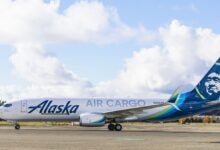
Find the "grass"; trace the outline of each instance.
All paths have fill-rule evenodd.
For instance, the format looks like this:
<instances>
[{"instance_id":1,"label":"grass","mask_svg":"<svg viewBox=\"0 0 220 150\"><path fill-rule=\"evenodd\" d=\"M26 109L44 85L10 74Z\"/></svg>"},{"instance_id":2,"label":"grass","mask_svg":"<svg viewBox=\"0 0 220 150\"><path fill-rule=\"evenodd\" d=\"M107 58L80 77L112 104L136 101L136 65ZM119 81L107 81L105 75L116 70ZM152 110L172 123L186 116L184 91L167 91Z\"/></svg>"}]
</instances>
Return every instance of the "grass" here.
<instances>
[{"instance_id":1,"label":"grass","mask_svg":"<svg viewBox=\"0 0 220 150\"><path fill-rule=\"evenodd\" d=\"M29 126L38 127L53 126L66 126L70 125L70 122L20 122L18 123L22 126ZM11 124L12 123L4 122L1 121L0 124L0 126L10 126Z\"/></svg>"},{"instance_id":2,"label":"grass","mask_svg":"<svg viewBox=\"0 0 220 150\"><path fill-rule=\"evenodd\" d=\"M161 126L161 125L166 127L171 126L169 127L174 126L196 126L200 127L205 126L219 126L220 124L218 123L194 123L184 124L180 124L176 122L166 123L160 124L162 123L152 123L136 122L132 122L128 123L121 123L124 124L129 125L146 126ZM71 122L20 122L18 123L22 126L41 127L42 127L59 126L70 126L71 124ZM4 121L0 121L0 126L10 126L13 124Z\"/></svg>"}]
</instances>

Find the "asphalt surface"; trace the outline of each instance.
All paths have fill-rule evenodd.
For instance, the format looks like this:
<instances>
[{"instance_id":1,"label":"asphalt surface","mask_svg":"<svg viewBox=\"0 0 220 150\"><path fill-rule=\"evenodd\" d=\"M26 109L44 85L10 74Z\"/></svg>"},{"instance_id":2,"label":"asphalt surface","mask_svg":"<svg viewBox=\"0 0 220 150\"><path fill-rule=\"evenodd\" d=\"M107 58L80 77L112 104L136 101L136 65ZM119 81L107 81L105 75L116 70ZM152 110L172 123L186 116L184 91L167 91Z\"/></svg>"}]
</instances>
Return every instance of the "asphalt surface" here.
<instances>
[{"instance_id":1,"label":"asphalt surface","mask_svg":"<svg viewBox=\"0 0 220 150\"><path fill-rule=\"evenodd\" d=\"M158 124L142 124L138 125L130 124L129 125L125 124L123 132L113 132L106 130L106 127L98 128L90 128L74 127L70 126L66 127L23 127L19 130L14 130L13 127L0 127L0 150L69 150L149 150L184 150L188 149L199 150L213 150L220 149L220 125L206 125L202 124L198 125L184 125L170 124L166 125Z\"/></svg>"}]
</instances>

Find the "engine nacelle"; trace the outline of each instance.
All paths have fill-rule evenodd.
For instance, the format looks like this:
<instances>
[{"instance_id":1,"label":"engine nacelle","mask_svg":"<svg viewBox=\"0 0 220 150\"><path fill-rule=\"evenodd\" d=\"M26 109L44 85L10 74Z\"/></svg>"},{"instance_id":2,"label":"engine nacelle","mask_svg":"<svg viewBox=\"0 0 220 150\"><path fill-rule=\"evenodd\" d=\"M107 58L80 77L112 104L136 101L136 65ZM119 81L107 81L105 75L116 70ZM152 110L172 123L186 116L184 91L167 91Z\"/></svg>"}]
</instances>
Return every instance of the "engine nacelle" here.
<instances>
[{"instance_id":1,"label":"engine nacelle","mask_svg":"<svg viewBox=\"0 0 220 150\"><path fill-rule=\"evenodd\" d=\"M96 113L83 113L85 114L81 114L80 117L80 126L83 126L96 127L104 126L106 121L106 117L102 114Z\"/></svg>"}]
</instances>

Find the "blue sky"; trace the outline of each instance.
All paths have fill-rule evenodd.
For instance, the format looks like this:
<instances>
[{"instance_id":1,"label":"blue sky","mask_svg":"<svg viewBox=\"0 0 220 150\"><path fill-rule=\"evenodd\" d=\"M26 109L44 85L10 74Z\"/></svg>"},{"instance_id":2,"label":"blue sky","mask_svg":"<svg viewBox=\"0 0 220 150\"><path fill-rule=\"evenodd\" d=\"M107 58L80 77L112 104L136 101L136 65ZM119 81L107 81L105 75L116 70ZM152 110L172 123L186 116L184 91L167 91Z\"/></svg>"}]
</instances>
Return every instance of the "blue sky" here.
<instances>
[{"instance_id":1,"label":"blue sky","mask_svg":"<svg viewBox=\"0 0 220 150\"><path fill-rule=\"evenodd\" d=\"M215 0L209 1L198 1L200 0L192 1L185 0L181 1L172 0L166 1L161 0L159 1L154 1L144 0L132 1L104 0L103 3L108 6L117 8L117 10L122 20L131 26L135 27L141 24L145 26L151 30L156 30L160 27L169 24L173 19L177 19L187 25L194 27L206 27L210 28L216 32L220 33L220 22L216 21L220 18L220 14L218 13L219 9L219 1ZM56 46L51 46L50 49L55 50L55 54L71 69L75 70L78 74L87 78L95 82L111 79L115 77L120 69L123 65L125 59L132 56L133 51L138 50L142 46L148 45L152 43L138 43L134 42L124 43L116 43L104 45L84 44L79 44L71 43L60 45L57 49ZM69 6L75 0L68 0L70 1L63 0L61 3L61 11ZM70 55L69 49L74 49L74 53ZM65 52L59 50L62 48L65 49ZM97 73L97 70L104 70L106 71L102 71ZM94 68L90 66L96 66ZM108 70L106 70L107 66Z\"/></svg>"},{"instance_id":2,"label":"blue sky","mask_svg":"<svg viewBox=\"0 0 220 150\"><path fill-rule=\"evenodd\" d=\"M179 1L173 0L159 0L155 1L151 0L140 0L136 1L128 0L130 1L123 0L117 1L119 0L103 0L101 2L108 6L112 6L116 8L122 20L128 24L132 26L137 26L138 24L142 24L146 26L151 29L156 29L161 26L165 24L169 24L173 19L177 19L182 21L186 24L195 27L199 27L199 26L211 28L217 32L219 32L219 27L220 23L217 21L220 15L218 12L219 10L219 1L217 0L206 1L194 0L183 0ZM75 0L62 0L60 9L61 11L68 7L70 4L75 2Z\"/></svg>"},{"instance_id":3,"label":"blue sky","mask_svg":"<svg viewBox=\"0 0 220 150\"><path fill-rule=\"evenodd\" d=\"M41 56L31 59L36 59L36 64L35 69L43 67L37 64L50 56L57 60L57 64L65 67L57 70L65 70L59 74L67 76L70 71L77 76L77 80L85 80L94 86L94 89L106 88L111 85L123 84L121 74L129 73L131 62L137 62L134 51L138 55L142 52L141 49L149 49L155 46L159 46L161 50L161 54L168 49L166 41L166 34L178 31L182 32L181 27L185 26L190 37L195 37L195 41L199 43L201 38L196 39L201 35L202 37L208 34L203 35L203 32L196 34L199 28L210 30L210 35L214 34L214 38L219 39L220 25L219 19L220 13L218 13L220 6L220 2L216 0L207 1L191 0L184 0L180 1L172 0L167 1L163 0L158 1L142 0L135 1L115 0L92 1L66 0L54 1L46 0L39 3L39 11L44 9L41 5L47 4L52 6L52 2L58 4L58 11L47 8L56 15L63 15L69 9L72 12L77 14L77 10L69 8L75 5L79 7L83 6L82 2L90 8L93 3L97 3L97 8L102 7L105 11L110 13L110 18L107 18L109 25L106 30L96 31L101 34L101 38L85 40L81 38L77 40L69 38L67 27L63 23L63 26L59 27L60 33L66 32L63 38L57 37L58 40L49 39L48 42L40 41L48 36L43 34L31 41L42 46L46 57ZM26 51L20 54L17 46L13 46L19 43L25 44L15 37L10 37L6 38L0 38L0 61L1 59L0 68L1 72L0 77L0 85L2 89L6 86L13 85L13 89L30 86L43 86L44 81L38 85L39 81L43 81L43 76L37 76L33 79L30 77L35 70L30 69L25 71L26 67L20 67L25 64L22 60L26 54L29 55ZM173 89L176 85L169 83L162 83L154 88L137 84L136 80L134 85L124 85L133 87L129 89L135 92L134 97L145 90L149 90L153 92L163 92L165 85ZM130 31L136 33L129 38L119 35L122 33L113 33L115 37L119 36L119 40L113 41L108 39L109 35L104 33L112 32L116 27L123 31L124 26L128 27ZM196 59L201 60L209 65L201 69L205 72L212 61L215 61L216 47L214 42L214 49L211 56L206 58L199 50L195 53ZM34 25L27 23L27 26L21 28L24 32L24 38L26 33L31 32L41 32L41 28ZM15 7L19 6L23 7L31 7L32 3L24 4L24 0L18 0L16 4L9 0L9 3L1 3L8 6L12 5ZM44 26L51 22L35 18L34 11L30 16L20 17L21 19L30 17L37 22L46 22ZM142 35L141 27L148 31L145 36L149 36L151 40L140 40ZM108 11L113 8L119 18L119 22L110 19L114 15L112 11ZM6 16L0 16L1 22L7 22L7 14L11 13L4 9ZM52 75L47 78L53 78L54 72L47 69L43 75ZM187 74L194 73L195 77L199 77L201 72L195 72L188 70ZM48 85L54 84L60 76L54 78ZM0 26L3 35L8 35L4 28ZM152 68L148 68L152 62L146 64L146 69L150 72ZM92 35L97 33L85 33L82 37ZM161 59L152 54L152 60ZM185 78L179 80L182 84L186 84ZM125 96L129 96L129 90L124 90ZM107 42L99 42L107 36ZM152 36L148 35L149 32L155 34L156 38ZM15 22L10 25L14 31ZM166 54L161 58L170 59ZM15 16L20 21L25 24L26 20L21 20ZM110 95L119 95L112 91ZM180 66L185 65L180 62L178 62ZM26 37L35 37L30 34ZM110 85L106 86L108 81L110 81ZM83 18L86 13L81 13ZM163 27L164 33L160 32ZM172 28L179 28L173 31ZM10 58L15 55L12 61ZM198 63L193 66L198 67ZM70 28L71 32L76 33ZM31 30L25 30L26 27ZM146 96L141 93L140 96ZM142 59L150 59L146 57ZM4 94L4 90L0 92ZM97 20L94 17L94 22ZM190 42L188 47L191 47ZM169 78L170 82L173 80ZM96 94L99 96L103 94ZM103 81L105 86L102 85ZM38 10L36 7L36 13ZM77 28L73 30L79 30ZM37 60L38 58L43 60ZM129 81L131 79L125 79ZM28 76L29 71L30 75ZM64 81L65 79L60 80Z\"/></svg>"},{"instance_id":4,"label":"blue sky","mask_svg":"<svg viewBox=\"0 0 220 150\"><path fill-rule=\"evenodd\" d=\"M165 1L162 0L158 1L154 1L144 0L132 1L104 0L100 2L102 2L106 5L111 7L115 7L119 14L121 19L129 25L135 27L141 24L145 26L151 30L156 30L160 27L169 24L173 19L177 19L187 25L194 27L207 27L212 29L216 32L220 33L220 22L215 21L220 18L220 14L216 13L219 9L219 1L215 1L213 0L209 2L202 1L190 1L186 0L180 1L173 0ZM53 45L49 48L71 69L81 76L88 78L94 82L106 80L114 78L122 67L125 59L132 56L133 51L138 50L142 46L148 45L152 43L137 43L136 42L116 43L104 45L86 44L71 43L58 45L58 47ZM71 4L75 2L74 0L62 0L60 9L61 11L66 8ZM68 49L74 49L74 53L70 54L72 52ZM59 50L64 48L64 52ZM99 71L97 74L97 70L103 70L105 71ZM90 66L96 66L94 68ZM108 70L106 70L107 66Z\"/></svg>"},{"instance_id":5,"label":"blue sky","mask_svg":"<svg viewBox=\"0 0 220 150\"><path fill-rule=\"evenodd\" d=\"M219 1L217 0L206 1L194 0L182 0L180 1L172 0L167 1L161 0L156 1L146 0L130 1L106 0L100 1L106 5L115 7L120 15L123 21L130 25L135 26L139 24L143 24L148 27L152 29L156 29L160 26L164 24L168 24L171 20L176 19L181 20L188 24L188 25L198 27L198 26L211 27L215 30L219 32L219 23L215 21L219 19L219 13L217 13L219 9ZM61 4L60 11L66 8L72 3L76 1L72 0L64 0L59 4Z\"/></svg>"}]
</instances>

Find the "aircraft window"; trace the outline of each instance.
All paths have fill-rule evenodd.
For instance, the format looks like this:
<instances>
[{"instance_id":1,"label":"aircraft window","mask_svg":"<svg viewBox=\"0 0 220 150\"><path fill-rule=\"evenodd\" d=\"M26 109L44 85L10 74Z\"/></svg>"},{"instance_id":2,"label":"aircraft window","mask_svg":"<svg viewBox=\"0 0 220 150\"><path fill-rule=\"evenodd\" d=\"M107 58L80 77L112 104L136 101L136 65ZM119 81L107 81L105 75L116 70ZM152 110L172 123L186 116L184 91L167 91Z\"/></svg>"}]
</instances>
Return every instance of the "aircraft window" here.
<instances>
[{"instance_id":1,"label":"aircraft window","mask_svg":"<svg viewBox=\"0 0 220 150\"><path fill-rule=\"evenodd\" d=\"M11 104L5 104L4 107L11 107L13 105Z\"/></svg>"}]
</instances>

